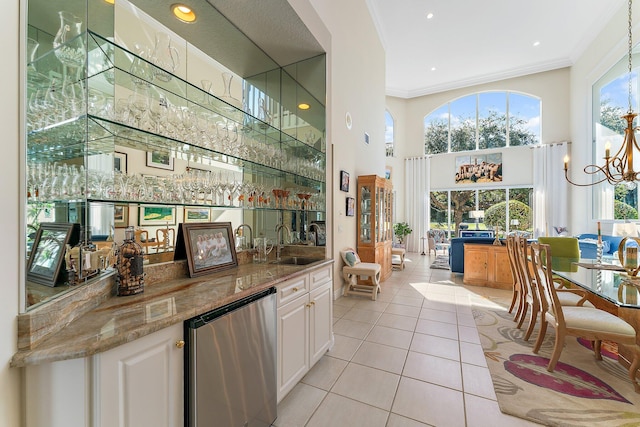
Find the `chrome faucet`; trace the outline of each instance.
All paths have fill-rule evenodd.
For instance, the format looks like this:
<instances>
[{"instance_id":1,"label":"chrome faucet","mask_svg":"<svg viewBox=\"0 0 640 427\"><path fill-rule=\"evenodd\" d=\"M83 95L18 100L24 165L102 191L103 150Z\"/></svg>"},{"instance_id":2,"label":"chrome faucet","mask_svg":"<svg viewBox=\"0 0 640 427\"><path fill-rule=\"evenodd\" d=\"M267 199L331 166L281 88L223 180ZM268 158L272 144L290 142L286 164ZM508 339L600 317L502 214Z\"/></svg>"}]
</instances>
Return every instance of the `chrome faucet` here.
<instances>
[{"instance_id":1,"label":"chrome faucet","mask_svg":"<svg viewBox=\"0 0 640 427\"><path fill-rule=\"evenodd\" d=\"M238 233L241 229L242 228L248 228L249 232L249 236L248 247L250 250L253 246L253 240L252 229L250 225L245 223L239 225L236 230L236 235L238 235Z\"/></svg>"},{"instance_id":2,"label":"chrome faucet","mask_svg":"<svg viewBox=\"0 0 640 427\"><path fill-rule=\"evenodd\" d=\"M281 252L283 248L284 244L284 234L281 239L281 237L280 233L283 229L286 230L289 241L291 232L288 226L283 224L278 224L275 229L276 233L276 259L279 260L281 259Z\"/></svg>"},{"instance_id":3,"label":"chrome faucet","mask_svg":"<svg viewBox=\"0 0 640 427\"><path fill-rule=\"evenodd\" d=\"M319 234L321 231L321 230L317 223L312 223L309 227L309 234L315 227L315 238L312 242L314 246L315 246L319 238Z\"/></svg>"}]
</instances>

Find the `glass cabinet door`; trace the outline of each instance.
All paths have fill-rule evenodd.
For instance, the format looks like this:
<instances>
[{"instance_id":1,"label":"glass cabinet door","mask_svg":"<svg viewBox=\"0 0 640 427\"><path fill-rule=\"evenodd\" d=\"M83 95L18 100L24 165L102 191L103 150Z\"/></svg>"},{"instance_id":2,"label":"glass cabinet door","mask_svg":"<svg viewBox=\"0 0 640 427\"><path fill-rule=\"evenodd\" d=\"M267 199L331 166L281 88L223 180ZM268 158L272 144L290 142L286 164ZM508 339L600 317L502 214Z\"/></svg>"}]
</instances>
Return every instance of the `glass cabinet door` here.
<instances>
[{"instance_id":1,"label":"glass cabinet door","mask_svg":"<svg viewBox=\"0 0 640 427\"><path fill-rule=\"evenodd\" d=\"M359 239L360 243L371 243L372 239L371 232L372 210L372 194L371 187L361 185L360 189L359 189L361 197L360 210L360 234Z\"/></svg>"}]
</instances>

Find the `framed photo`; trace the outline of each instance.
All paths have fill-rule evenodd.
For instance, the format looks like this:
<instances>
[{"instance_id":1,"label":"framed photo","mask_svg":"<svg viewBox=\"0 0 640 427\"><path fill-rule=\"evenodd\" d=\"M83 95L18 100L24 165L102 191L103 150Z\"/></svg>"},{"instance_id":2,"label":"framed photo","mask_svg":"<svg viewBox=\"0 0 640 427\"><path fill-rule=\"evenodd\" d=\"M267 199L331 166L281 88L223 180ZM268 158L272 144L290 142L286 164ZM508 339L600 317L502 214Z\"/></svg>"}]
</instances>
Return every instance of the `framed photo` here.
<instances>
[{"instance_id":1,"label":"framed photo","mask_svg":"<svg viewBox=\"0 0 640 427\"><path fill-rule=\"evenodd\" d=\"M153 205L141 205L139 209L139 226L156 226L176 225L176 210L175 206Z\"/></svg>"},{"instance_id":2,"label":"framed photo","mask_svg":"<svg viewBox=\"0 0 640 427\"><path fill-rule=\"evenodd\" d=\"M127 172L128 165L127 164L127 154L122 152L116 152L118 151L114 152L114 171L119 172L126 174Z\"/></svg>"},{"instance_id":3,"label":"framed photo","mask_svg":"<svg viewBox=\"0 0 640 427\"><path fill-rule=\"evenodd\" d=\"M127 228L129 221L129 205L125 204L114 204L114 224L115 228Z\"/></svg>"},{"instance_id":4,"label":"framed photo","mask_svg":"<svg viewBox=\"0 0 640 427\"><path fill-rule=\"evenodd\" d=\"M346 197L346 216L355 216L355 199L352 197Z\"/></svg>"},{"instance_id":5,"label":"framed photo","mask_svg":"<svg viewBox=\"0 0 640 427\"><path fill-rule=\"evenodd\" d=\"M455 183L469 185L487 183L502 182L502 153L490 153L492 154L456 156L455 161Z\"/></svg>"},{"instance_id":6,"label":"framed photo","mask_svg":"<svg viewBox=\"0 0 640 427\"><path fill-rule=\"evenodd\" d=\"M211 222L207 223L202 223L182 224L183 233L189 269L190 277L194 277L237 266L237 259L233 237L232 227L230 222Z\"/></svg>"},{"instance_id":7,"label":"framed photo","mask_svg":"<svg viewBox=\"0 0 640 427\"><path fill-rule=\"evenodd\" d=\"M156 168L174 171L174 158L167 152L155 151L151 151L147 153L146 166Z\"/></svg>"},{"instance_id":8,"label":"framed photo","mask_svg":"<svg viewBox=\"0 0 640 427\"><path fill-rule=\"evenodd\" d=\"M349 190L349 173L345 171L340 171L340 190L346 192L350 191Z\"/></svg>"},{"instance_id":9,"label":"framed photo","mask_svg":"<svg viewBox=\"0 0 640 427\"><path fill-rule=\"evenodd\" d=\"M66 251L66 246L72 239L72 234L75 228L78 235L73 240L79 239L79 225L70 223L42 223L39 228L34 239L33 248L29 257L27 268L27 280L33 282L52 287L56 286L64 260L64 256Z\"/></svg>"},{"instance_id":10,"label":"framed photo","mask_svg":"<svg viewBox=\"0 0 640 427\"><path fill-rule=\"evenodd\" d=\"M211 222L211 209L207 207L185 207L184 210L183 223L205 222Z\"/></svg>"}]
</instances>

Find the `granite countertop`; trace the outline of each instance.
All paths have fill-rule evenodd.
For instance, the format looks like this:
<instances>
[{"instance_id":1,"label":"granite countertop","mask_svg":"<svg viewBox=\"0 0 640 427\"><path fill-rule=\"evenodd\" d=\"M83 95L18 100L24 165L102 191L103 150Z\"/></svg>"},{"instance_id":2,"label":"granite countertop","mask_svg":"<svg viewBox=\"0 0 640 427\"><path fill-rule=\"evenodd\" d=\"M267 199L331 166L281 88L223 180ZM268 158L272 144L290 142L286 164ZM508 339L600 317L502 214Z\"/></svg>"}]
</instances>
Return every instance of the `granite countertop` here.
<instances>
[{"instance_id":1,"label":"granite countertop","mask_svg":"<svg viewBox=\"0 0 640 427\"><path fill-rule=\"evenodd\" d=\"M244 264L231 269L196 278L179 278L145 287L144 293L138 295L121 297L113 296L74 320L59 331L51 334L30 348L19 350L11 360L12 368L90 356L105 351L240 299L289 279L334 262L330 258L304 266L272 264Z\"/></svg>"}]
</instances>

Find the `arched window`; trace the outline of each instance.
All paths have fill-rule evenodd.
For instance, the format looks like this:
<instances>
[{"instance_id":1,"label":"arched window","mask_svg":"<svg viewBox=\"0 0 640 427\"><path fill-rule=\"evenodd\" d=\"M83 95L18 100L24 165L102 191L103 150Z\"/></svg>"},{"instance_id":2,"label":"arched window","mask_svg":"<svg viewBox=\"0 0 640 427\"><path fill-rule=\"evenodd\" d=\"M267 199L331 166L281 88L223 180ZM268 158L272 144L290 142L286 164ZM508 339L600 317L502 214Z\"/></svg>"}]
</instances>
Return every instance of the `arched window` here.
<instances>
[{"instance_id":1,"label":"arched window","mask_svg":"<svg viewBox=\"0 0 640 427\"><path fill-rule=\"evenodd\" d=\"M424 118L424 154L433 154L536 144L540 143L541 129L541 102L539 98L528 95L505 91L492 91L472 94L451 101L436 109Z\"/></svg>"},{"instance_id":2,"label":"arched window","mask_svg":"<svg viewBox=\"0 0 640 427\"><path fill-rule=\"evenodd\" d=\"M394 121L393 117L389 111L385 109L385 137L386 157L395 157L394 146Z\"/></svg>"}]
</instances>

